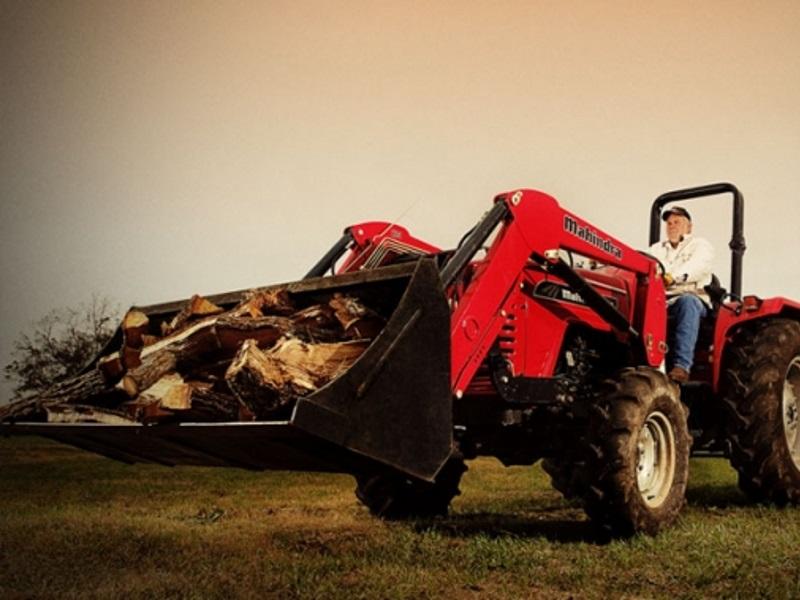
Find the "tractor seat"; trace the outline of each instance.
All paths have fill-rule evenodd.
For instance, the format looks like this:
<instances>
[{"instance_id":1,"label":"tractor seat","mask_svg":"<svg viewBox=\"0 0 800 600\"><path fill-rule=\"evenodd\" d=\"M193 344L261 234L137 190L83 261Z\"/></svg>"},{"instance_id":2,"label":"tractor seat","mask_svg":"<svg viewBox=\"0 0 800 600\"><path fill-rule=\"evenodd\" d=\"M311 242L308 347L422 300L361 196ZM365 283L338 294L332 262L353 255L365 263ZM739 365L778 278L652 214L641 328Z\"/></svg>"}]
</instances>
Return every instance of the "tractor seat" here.
<instances>
[{"instance_id":1,"label":"tractor seat","mask_svg":"<svg viewBox=\"0 0 800 600\"><path fill-rule=\"evenodd\" d=\"M712 281L704 288L711 302L711 307L706 316L701 320L695 352L695 361L692 371L692 379L696 381L710 381L711 377L709 357L714 340L714 336L718 312L727 292L722 286L718 277L712 273Z\"/></svg>"},{"instance_id":2,"label":"tractor seat","mask_svg":"<svg viewBox=\"0 0 800 600\"><path fill-rule=\"evenodd\" d=\"M711 313L715 314L717 311L728 291L722 286L720 281L716 274L712 274L712 278L710 283L704 287L705 292L707 293L710 299L712 308Z\"/></svg>"}]
</instances>

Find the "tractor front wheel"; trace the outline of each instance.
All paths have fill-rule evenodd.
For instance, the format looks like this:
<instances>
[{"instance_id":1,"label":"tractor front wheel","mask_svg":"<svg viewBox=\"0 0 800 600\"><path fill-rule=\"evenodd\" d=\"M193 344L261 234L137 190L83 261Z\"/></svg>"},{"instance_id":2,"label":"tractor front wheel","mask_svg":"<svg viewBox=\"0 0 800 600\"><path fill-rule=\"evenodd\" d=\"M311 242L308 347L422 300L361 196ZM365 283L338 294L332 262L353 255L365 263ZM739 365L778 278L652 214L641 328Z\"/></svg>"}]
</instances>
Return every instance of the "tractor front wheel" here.
<instances>
[{"instance_id":1,"label":"tractor front wheel","mask_svg":"<svg viewBox=\"0 0 800 600\"><path fill-rule=\"evenodd\" d=\"M739 475L739 487L754 501L774 502L779 505L800 503L800 323L787 319L776 319L753 324L738 331L726 351L721 395L729 413L727 437L731 447L731 462Z\"/></svg>"},{"instance_id":2,"label":"tractor front wheel","mask_svg":"<svg viewBox=\"0 0 800 600\"><path fill-rule=\"evenodd\" d=\"M583 501L585 510L594 522L613 536L629 536L640 532L653 535L675 522L685 502L691 440L688 432L686 407L680 401L678 388L662 373L650 368L640 367L623 370L615 379L605 381L600 387L580 447L575 449L572 460L549 459L544 466L551 475L554 485L568 497L580 497Z\"/></svg>"}]
</instances>

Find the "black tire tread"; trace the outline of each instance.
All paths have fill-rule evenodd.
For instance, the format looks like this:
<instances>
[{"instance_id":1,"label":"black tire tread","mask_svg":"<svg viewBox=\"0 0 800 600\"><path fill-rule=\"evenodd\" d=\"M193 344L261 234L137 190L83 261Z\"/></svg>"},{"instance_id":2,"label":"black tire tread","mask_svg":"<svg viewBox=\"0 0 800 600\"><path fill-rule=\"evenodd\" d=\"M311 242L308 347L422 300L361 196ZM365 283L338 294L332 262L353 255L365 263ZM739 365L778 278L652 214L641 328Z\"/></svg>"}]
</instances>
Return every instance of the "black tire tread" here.
<instances>
[{"instance_id":1,"label":"black tire tread","mask_svg":"<svg viewBox=\"0 0 800 600\"><path fill-rule=\"evenodd\" d=\"M776 318L748 324L736 331L726 349L721 385L722 400L727 412L726 431L731 453L731 464L738 471L740 489L752 500L780 505L800 503L800 472L792 461L784 438L781 408L782 388L786 370L792 359L800 354L800 323L790 319Z\"/></svg>"},{"instance_id":2,"label":"black tire tread","mask_svg":"<svg viewBox=\"0 0 800 600\"><path fill-rule=\"evenodd\" d=\"M687 424L688 411L680 401L678 388L663 373L646 367L624 369L616 378L606 380L599 386L596 403L592 405L586 432L569 455L545 460L543 466L555 486L567 499L580 498L586 512L595 523L612 536L629 536L639 532L653 535L675 522L685 502L685 491L688 478L688 461L691 442ZM638 490L636 471L638 432L655 404L670 418L674 430L676 449L675 475L669 495L661 506L653 508L644 503Z\"/></svg>"}]
</instances>

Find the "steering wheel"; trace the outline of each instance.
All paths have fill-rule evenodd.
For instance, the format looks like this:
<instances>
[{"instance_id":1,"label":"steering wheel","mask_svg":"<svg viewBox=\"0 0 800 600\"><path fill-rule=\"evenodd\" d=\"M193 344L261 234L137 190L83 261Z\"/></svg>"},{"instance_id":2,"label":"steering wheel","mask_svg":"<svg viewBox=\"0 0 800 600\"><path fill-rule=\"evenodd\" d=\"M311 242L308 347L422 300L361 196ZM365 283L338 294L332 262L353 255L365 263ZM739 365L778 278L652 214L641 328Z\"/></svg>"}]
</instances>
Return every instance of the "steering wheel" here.
<instances>
[{"instance_id":1,"label":"steering wheel","mask_svg":"<svg viewBox=\"0 0 800 600\"><path fill-rule=\"evenodd\" d=\"M638 252L642 255L655 261L657 264L660 271L659 275L662 277L666 274L666 270L664 265L661 260L649 253L645 251L639 250Z\"/></svg>"}]
</instances>

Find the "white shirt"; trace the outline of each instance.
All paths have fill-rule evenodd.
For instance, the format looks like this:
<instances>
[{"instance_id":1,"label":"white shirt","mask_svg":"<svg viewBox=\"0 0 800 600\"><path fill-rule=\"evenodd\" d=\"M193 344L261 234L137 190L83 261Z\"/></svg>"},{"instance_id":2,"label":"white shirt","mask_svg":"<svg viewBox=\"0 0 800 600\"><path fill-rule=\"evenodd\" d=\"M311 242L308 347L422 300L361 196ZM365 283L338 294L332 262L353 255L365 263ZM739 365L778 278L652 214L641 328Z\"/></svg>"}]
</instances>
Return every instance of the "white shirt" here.
<instances>
[{"instance_id":1,"label":"white shirt","mask_svg":"<svg viewBox=\"0 0 800 600\"><path fill-rule=\"evenodd\" d=\"M650 253L661 261L665 269L675 278L675 282L667 290L667 297L674 297L687 293L695 294L707 304L711 303L704 289L706 285L710 284L712 279L714 252L712 245L707 240L687 234L675 248L668 240L663 240L650 247Z\"/></svg>"}]
</instances>

